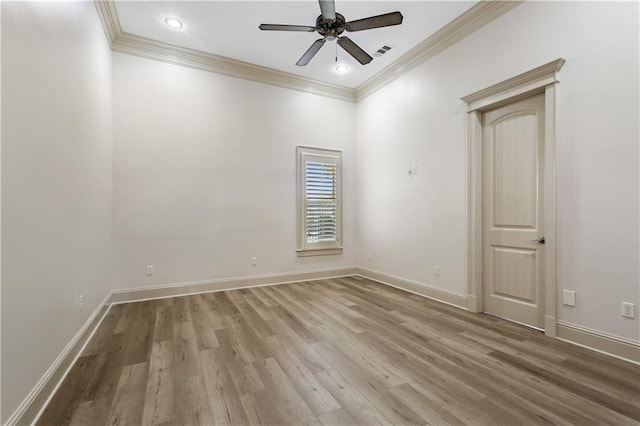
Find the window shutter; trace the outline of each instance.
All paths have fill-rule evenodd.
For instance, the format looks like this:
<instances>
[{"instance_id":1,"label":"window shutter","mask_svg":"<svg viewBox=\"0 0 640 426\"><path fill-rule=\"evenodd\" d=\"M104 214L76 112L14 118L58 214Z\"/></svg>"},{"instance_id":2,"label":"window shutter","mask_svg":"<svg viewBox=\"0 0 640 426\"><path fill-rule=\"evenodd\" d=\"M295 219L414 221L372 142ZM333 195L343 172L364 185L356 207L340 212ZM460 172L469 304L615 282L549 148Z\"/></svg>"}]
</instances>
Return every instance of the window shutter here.
<instances>
[{"instance_id":1,"label":"window shutter","mask_svg":"<svg viewBox=\"0 0 640 426\"><path fill-rule=\"evenodd\" d=\"M341 179L342 151L299 146L296 149L297 162L296 166L297 188L297 256L312 256L341 254L343 250L342 244Z\"/></svg>"},{"instance_id":2,"label":"window shutter","mask_svg":"<svg viewBox=\"0 0 640 426\"><path fill-rule=\"evenodd\" d=\"M306 242L312 244L317 243L338 242L338 226L337 222L338 212L337 185L337 164L333 163L307 160L305 164L305 234Z\"/></svg>"}]
</instances>

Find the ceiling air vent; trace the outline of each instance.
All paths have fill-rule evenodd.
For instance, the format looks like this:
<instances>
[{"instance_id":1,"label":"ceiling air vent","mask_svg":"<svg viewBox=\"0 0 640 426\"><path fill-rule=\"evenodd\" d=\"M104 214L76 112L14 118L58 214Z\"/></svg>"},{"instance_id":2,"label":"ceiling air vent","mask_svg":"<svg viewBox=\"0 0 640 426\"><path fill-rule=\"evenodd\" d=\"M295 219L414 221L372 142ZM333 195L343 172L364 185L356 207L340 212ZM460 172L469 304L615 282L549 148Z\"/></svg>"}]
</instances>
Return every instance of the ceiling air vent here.
<instances>
[{"instance_id":1,"label":"ceiling air vent","mask_svg":"<svg viewBox=\"0 0 640 426\"><path fill-rule=\"evenodd\" d=\"M374 53L374 56L379 57L383 55L392 49L392 46L384 45Z\"/></svg>"}]
</instances>

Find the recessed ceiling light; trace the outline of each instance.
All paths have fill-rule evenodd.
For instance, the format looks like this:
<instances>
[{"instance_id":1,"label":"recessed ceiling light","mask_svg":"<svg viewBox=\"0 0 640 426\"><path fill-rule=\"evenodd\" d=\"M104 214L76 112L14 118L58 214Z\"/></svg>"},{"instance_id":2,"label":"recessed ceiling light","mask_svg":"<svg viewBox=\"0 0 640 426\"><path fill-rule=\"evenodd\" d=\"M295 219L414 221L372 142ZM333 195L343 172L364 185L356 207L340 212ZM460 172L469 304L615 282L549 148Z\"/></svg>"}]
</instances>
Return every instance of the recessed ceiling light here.
<instances>
[{"instance_id":1,"label":"recessed ceiling light","mask_svg":"<svg viewBox=\"0 0 640 426\"><path fill-rule=\"evenodd\" d=\"M172 28L176 29L180 29L184 26L183 25L182 21L174 17L167 17L164 21L166 25Z\"/></svg>"},{"instance_id":2,"label":"recessed ceiling light","mask_svg":"<svg viewBox=\"0 0 640 426\"><path fill-rule=\"evenodd\" d=\"M339 74L344 74L348 72L349 71L349 67L347 65L343 64L339 64L334 67L334 71Z\"/></svg>"}]
</instances>

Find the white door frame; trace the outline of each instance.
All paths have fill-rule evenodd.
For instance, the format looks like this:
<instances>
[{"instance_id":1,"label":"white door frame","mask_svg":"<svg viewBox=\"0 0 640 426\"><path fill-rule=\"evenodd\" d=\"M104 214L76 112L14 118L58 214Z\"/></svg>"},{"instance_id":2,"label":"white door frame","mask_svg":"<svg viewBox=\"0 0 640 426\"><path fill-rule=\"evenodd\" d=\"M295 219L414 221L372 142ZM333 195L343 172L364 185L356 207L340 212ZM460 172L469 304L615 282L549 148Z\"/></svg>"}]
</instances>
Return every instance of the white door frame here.
<instances>
[{"instance_id":1,"label":"white door frame","mask_svg":"<svg viewBox=\"0 0 640 426\"><path fill-rule=\"evenodd\" d=\"M551 337L556 337L557 285L557 248L556 179L556 156L555 147L557 135L557 111L556 104L558 79L557 74L564 64L566 59L561 58L461 98L467 105L467 134L468 138L467 163L468 191L468 309L472 312L483 312L483 286L482 177L482 116L484 111L543 92L545 98L544 171L544 204L545 242L544 272L545 294L545 319L544 324L545 334Z\"/></svg>"}]
</instances>

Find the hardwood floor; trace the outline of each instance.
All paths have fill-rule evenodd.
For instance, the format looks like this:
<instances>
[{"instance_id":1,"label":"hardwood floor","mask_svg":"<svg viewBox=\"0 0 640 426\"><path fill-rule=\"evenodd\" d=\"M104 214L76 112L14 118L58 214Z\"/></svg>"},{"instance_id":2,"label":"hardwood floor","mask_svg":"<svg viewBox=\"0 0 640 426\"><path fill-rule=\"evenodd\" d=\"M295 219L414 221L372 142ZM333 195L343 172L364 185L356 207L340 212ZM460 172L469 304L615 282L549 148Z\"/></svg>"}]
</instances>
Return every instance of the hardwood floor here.
<instances>
[{"instance_id":1,"label":"hardwood floor","mask_svg":"<svg viewBox=\"0 0 640 426\"><path fill-rule=\"evenodd\" d=\"M282 425L412 424L495 425L541 424L640 424L640 367L544 336L540 333L496 318L470 313L364 279L341 278L114 305L37 423L43 425L80 425L259 424Z\"/></svg>"}]
</instances>

